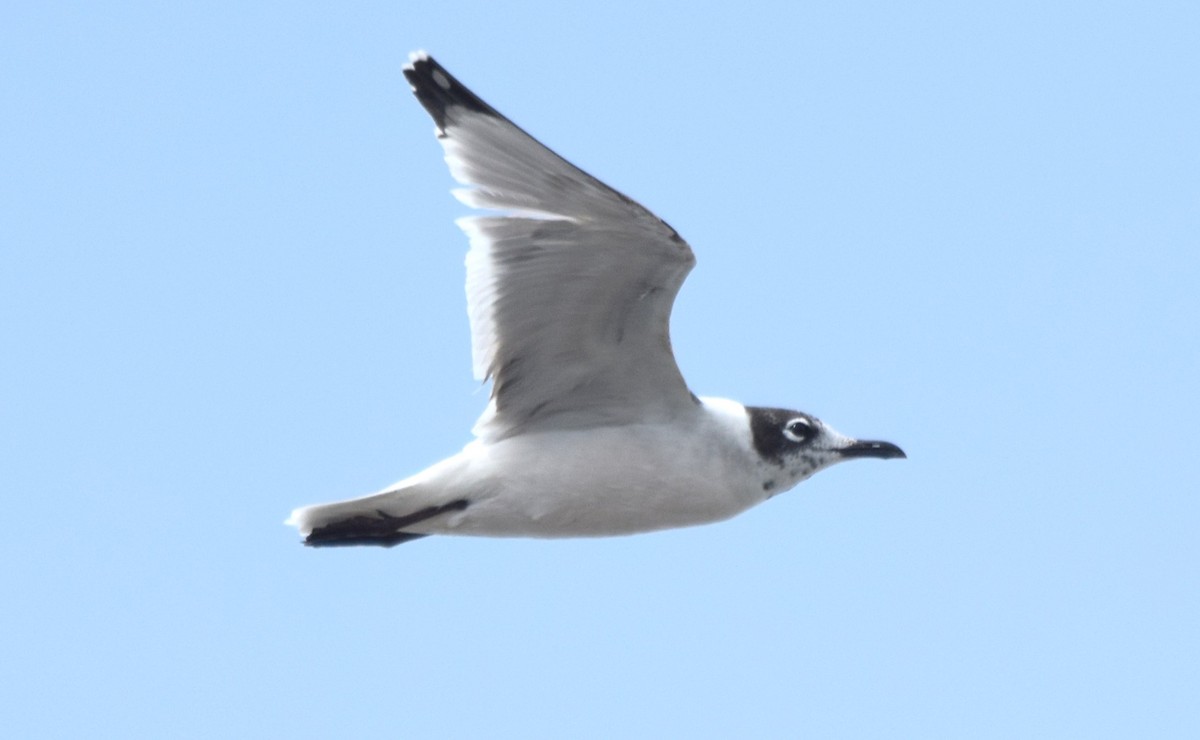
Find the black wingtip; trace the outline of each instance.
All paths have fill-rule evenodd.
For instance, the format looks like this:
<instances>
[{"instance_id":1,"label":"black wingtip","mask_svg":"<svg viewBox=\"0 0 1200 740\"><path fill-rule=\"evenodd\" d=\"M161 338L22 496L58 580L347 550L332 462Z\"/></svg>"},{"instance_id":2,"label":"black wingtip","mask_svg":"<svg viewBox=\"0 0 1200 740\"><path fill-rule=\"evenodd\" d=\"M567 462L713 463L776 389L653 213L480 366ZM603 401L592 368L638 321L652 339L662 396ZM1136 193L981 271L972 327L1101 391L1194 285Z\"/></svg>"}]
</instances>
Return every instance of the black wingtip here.
<instances>
[{"instance_id":1,"label":"black wingtip","mask_svg":"<svg viewBox=\"0 0 1200 740\"><path fill-rule=\"evenodd\" d=\"M356 546L361 545L390 547L426 536L422 534L402 531L408 527L444 513L464 510L469 505L468 501L460 499L438 506L431 506L404 516L393 516L381 510L372 515L358 515L331 522L325 525L313 528L304 541L305 546L317 547Z\"/></svg>"},{"instance_id":2,"label":"black wingtip","mask_svg":"<svg viewBox=\"0 0 1200 740\"><path fill-rule=\"evenodd\" d=\"M428 536L424 534L401 532L383 535L369 535L359 534L352 537L342 537L330 536L328 532L314 531L304 541L305 546L316 548L360 546L379 546L389 548L416 539Z\"/></svg>"},{"instance_id":3,"label":"black wingtip","mask_svg":"<svg viewBox=\"0 0 1200 740\"><path fill-rule=\"evenodd\" d=\"M452 108L461 107L474 112L501 117L497 111L468 89L425 52L421 51L412 53L409 63L403 68L403 73L418 100L434 120L439 130L444 132L448 121L453 119Z\"/></svg>"}]
</instances>

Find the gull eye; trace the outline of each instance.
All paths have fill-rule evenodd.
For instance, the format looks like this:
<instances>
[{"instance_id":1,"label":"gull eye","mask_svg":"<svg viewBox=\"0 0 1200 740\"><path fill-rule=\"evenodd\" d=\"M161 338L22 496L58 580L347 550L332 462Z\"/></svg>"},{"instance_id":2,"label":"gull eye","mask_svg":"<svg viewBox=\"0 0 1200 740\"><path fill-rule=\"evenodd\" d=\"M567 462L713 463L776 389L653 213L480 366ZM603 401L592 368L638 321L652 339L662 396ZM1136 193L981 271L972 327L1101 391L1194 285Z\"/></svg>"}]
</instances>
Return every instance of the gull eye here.
<instances>
[{"instance_id":1,"label":"gull eye","mask_svg":"<svg viewBox=\"0 0 1200 740\"><path fill-rule=\"evenodd\" d=\"M811 440L815 433L815 429L811 421L804 418L791 419L784 427L783 434L787 439L797 443L803 443Z\"/></svg>"}]
</instances>

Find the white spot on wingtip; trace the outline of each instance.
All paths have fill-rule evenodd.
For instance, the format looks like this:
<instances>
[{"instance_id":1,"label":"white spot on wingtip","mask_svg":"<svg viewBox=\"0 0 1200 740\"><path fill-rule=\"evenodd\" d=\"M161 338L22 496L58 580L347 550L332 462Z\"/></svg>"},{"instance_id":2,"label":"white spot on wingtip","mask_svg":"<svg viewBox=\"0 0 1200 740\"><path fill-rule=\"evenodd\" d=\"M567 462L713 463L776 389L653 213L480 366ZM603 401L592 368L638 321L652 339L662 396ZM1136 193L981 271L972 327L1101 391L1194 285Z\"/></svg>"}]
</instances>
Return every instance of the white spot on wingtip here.
<instances>
[{"instance_id":1,"label":"white spot on wingtip","mask_svg":"<svg viewBox=\"0 0 1200 740\"><path fill-rule=\"evenodd\" d=\"M432 71L432 77L435 83L445 90L449 90L451 86L449 79L440 71L436 69Z\"/></svg>"},{"instance_id":2,"label":"white spot on wingtip","mask_svg":"<svg viewBox=\"0 0 1200 740\"><path fill-rule=\"evenodd\" d=\"M422 62L429 61L430 57L424 50L417 50L409 53L407 63L403 65L403 70L414 70L417 63Z\"/></svg>"}]
</instances>

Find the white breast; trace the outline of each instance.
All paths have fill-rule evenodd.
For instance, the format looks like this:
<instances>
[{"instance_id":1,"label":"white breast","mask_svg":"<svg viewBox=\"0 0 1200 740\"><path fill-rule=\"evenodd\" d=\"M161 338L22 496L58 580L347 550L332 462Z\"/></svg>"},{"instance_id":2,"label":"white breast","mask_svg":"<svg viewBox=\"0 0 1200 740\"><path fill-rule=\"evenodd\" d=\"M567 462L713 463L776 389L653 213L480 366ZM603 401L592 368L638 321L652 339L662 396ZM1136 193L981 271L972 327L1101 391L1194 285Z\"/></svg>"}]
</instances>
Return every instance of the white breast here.
<instances>
[{"instance_id":1,"label":"white breast","mask_svg":"<svg viewBox=\"0 0 1200 740\"><path fill-rule=\"evenodd\" d=\"M757 458L750 445L749 425L744 406L728 401L707 398L692 414L668 424L615 426L520 435L494 443L474 442L445 464L436 480L427 480L448 496L468 499L472 504L460 513L430 523L429 532L509 536L559 537L616 535L705 523L726 519L766 499Z\"/></svg>"}]
</instances>

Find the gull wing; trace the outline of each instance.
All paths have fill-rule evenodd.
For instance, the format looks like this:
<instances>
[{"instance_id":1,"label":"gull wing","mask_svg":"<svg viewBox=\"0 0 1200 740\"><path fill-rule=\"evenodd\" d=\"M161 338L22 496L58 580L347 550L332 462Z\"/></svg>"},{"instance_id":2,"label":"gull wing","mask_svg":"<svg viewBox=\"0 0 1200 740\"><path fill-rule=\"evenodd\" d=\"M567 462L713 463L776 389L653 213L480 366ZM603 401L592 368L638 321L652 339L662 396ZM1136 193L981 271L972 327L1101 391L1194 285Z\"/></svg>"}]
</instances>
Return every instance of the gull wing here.
<instances>
[{"instance_id":1,"label":"gull wing","mask_svg":"<svg viewBox=\"0 0 1200 740\"><path fill-rule=\"evenodd\" d=\"M496 440L518 433L667 420L687 411L696 404L680 373L671 350L668 324L674 298L695 261L691 248L671 227L634 201L582 171L535 140L462 85L431 57L417 52L403 71L417 98L433 118L453 178L469 187L454 192L468 206L494 212L457 221L471 240L467 259L467 291L475 377L493 382L490 404L474 430L479 437Z\"/></svg>"}]
</instances>

